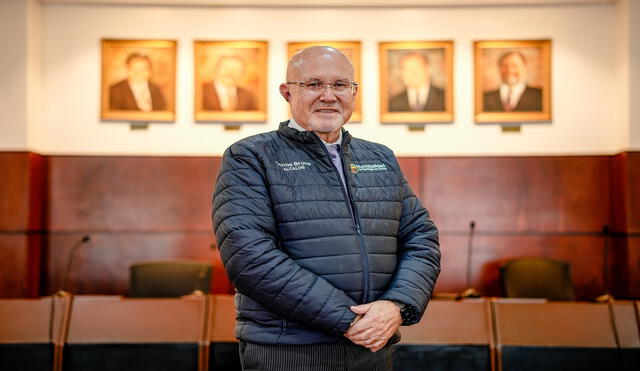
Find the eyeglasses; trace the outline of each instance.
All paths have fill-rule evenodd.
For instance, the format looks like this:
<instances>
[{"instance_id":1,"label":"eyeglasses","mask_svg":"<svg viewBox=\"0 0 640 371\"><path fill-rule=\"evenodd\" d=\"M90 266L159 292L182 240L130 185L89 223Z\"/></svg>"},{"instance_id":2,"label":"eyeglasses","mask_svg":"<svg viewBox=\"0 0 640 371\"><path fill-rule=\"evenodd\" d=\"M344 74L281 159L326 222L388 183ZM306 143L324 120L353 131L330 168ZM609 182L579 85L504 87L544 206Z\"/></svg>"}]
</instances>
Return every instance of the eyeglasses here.
<instances>
[{"instance_id":1,"label":"eyeglasses","mask_svg":"<svg viewBox=\"0 0 640 371\"><path fill-rule=\"evenodd\" d=\"M329 86L335 94L345 94L350 91L352 95L355 94L357 90L358 83L354 81L350 81L338 80L340 81L331 82L315 81L305 82L287 81L286 84L290 84L297 85L301 87L310 91L318 93L324 90L325 86Z\"/></svg>"}]
</instances>

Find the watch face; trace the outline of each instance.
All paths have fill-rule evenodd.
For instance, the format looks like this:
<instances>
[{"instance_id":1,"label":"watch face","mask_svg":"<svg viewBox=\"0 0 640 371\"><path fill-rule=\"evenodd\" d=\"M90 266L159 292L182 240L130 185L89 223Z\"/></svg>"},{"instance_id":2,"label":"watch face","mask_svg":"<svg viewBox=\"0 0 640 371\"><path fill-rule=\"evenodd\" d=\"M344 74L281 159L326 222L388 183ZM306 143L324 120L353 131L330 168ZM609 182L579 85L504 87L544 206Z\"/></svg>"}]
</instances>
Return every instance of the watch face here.
<instances>
[{"instance_id":1,"label":"watch face","mask_svg":"<svg viewBox=\"0 0 640 371\"><path fill-rule=\"evenodd\" d=\"M401 311L400 311L403 322L409 322L411 319L411 312L409 306L405 305L401 308Z\"/></svg>"}]
</instances>

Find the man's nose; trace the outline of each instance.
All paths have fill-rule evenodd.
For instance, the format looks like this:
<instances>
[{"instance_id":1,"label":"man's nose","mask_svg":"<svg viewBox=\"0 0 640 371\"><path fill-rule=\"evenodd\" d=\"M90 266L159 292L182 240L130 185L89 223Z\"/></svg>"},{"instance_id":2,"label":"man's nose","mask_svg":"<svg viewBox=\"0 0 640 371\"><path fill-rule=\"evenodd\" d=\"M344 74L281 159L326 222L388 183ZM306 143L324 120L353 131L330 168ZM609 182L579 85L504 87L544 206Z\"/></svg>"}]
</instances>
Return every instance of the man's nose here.
<instances>
[{"instance_id":1,"label":"man's nose","mask_svg":"<svg viewBox=\"0 0 640 371\"><path fill-rule=\"evenodd\" d=\"M321 92L320 99L324 101L332 101L336 100L336 96L334 90L333 92L333 88L332 84L327 83L323 85Z\"/></svg>"}]
</instances>

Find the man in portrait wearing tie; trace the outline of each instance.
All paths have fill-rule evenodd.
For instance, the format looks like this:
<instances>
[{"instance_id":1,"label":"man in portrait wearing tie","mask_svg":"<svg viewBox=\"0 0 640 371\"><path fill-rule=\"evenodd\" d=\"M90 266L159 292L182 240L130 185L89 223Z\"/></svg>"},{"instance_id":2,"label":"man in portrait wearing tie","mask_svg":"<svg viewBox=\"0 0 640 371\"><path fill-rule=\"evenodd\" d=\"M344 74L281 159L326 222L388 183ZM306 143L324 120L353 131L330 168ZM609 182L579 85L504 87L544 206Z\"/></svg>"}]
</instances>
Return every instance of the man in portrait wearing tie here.
<instances>
[{"instance_id":1,"label":"man in portrait wearing tie","mask_svg":"<svg viewBox=\"0 0 640 371\"><path fill-rule=\"evenodd\" d=\"M253 94L249 91L239 86L241 80L245 73L246 69L245 61L241 58L236 56L223 56L218 59L214 68L214 79L203 83L202 100L203 98L203 109L210 111L237 111L258 110Z\"/></svg>"},{"instance_id":2,"label":"man in portrait wearing tie","mask_svg":"<svg viewBox=\"0 0 640 371\"><path fill-rule=\"evenodd\" d=\"M542 111L542 92L540 88L528 86L526 82L526 73L527 71L526 60L523 54L517 51L509 51L501 56L498 63L499 70L502 81L497 89L484 93L483 98L483 108L485 112Z\"/></svg>"},{"instance_id":3,"label":"man in portrait wearing tie","mask_svg":"<svg viewBox=\"0 0 640 371\"><path fill-rule=\"evenodd\" d=\"M429 61L427 57L420 53L409 53L402 56L399 62L401 79L405 87L402 92L390 98L389 103L389 111L393 112L416 111L414 112L435 111L445 111L444 96L444 89L434 86L431 82L431 71Z\"/></svg>"},{"instance_id":4,"label":"man in portrait wearing tie","mask_svg":"<svg viewBox=\"0 0 640 371\"><path fill-rule=\"evenodd\" d=\"M110 86L109 103L109 109L114 110L139 111L145 112L166 110L167 106L165 98L159 86L154 84L149 81L152 74L151 65L151 61L148 56L138 53L133 53L127 57L126 61L127 71L127 78L116 83Z\"/></svg>"}]
</instances>

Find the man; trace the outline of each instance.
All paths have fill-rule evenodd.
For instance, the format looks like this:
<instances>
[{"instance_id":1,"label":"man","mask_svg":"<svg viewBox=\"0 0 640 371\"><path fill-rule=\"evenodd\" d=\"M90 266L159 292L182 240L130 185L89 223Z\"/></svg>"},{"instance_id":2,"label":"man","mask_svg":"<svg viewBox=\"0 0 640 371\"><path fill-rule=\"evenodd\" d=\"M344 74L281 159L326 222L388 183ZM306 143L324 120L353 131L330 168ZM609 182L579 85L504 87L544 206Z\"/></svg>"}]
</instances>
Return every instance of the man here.
<instances>
[{"instance_id":1,"label":"man","mask_svg":"<svg viewBox=\"0 0 640 371\"><path fill-rule=\"evenodd\" d=\"M115 84L110 87L110 92L109 109L116 110L141 111L146 112L163 110L167 110L166 100L160 88L149 81L151 76L151 61L148 56L137 53L130 54L126 61L128 75L127 78Z\"/></svg>"},{"instance_id":2,"label":"man","mask_svg":"<svg viewBox=\"0 0 640 371\"><path fill-rule=\"evenodd\" d=\"M203 83L203 109L217 111L232 111L257 110L255 100L251 92L239 86L240 80L244 76L246 67L243 59L236 56L223 56L218 59L214 68L214 79Z\"/></svg>"},{"instance_id":3,"label":"man","mask_svg":"<svg viewBox=\"0 0 640 371\"><path fill-rule=\"evenodd\" d=\"M498 66L502 82L497 90L489 91L483 95L483 107L485 112L542 111L542 92L540 88L531 87L526 84L526 61L524 55L517 51L511 51L502 55L499 60Z\"/></svg>"},{"instance_id":4,"label":"man","mask_svg":"<svg viewBox=\"0 0 640 371\"><path fill-rule=\"evenodd\" d=\"M278 130L246 138L232 145L224 154L213 199L213 224L225 269L236 289L237 327L242 365L245 370L387 370L391 368L391 343L397 340L396 333L400 324L409 325L419 321L425 309L440 269L437 230L404 178L392 152L384 146L351 137L342 127L349 119L354 108L357 85L353 80L353 66L341 52L331 47L315 46L299 51L289 62L286 82L280 85L280 93L291 106L292 119L281 123Z\"/></svg>"},{"instance_id":5,"label":"man","mask_svg":"<svg viewBox=\"0 0 640 371\"><path fill-rule=\"evenodd\" d=\"M389 112L410 111L418 112L429 111L445 111L445 105L444 90L431 84L431 72L428 58L424 55L420 53L409 53L402 56L399 61L401 76L405 89L401 93L394 96L389 100Z\"/></svg>"}]
</instances>

